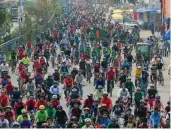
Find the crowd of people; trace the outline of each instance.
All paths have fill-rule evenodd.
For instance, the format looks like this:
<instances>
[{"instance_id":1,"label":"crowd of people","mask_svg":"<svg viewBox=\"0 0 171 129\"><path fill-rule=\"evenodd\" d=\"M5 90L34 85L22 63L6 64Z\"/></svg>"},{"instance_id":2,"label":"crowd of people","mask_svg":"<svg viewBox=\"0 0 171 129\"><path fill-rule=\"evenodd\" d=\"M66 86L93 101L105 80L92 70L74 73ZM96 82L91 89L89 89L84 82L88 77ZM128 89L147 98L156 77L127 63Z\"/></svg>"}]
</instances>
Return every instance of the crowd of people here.
<instances>
[{"instance_id":1,"label":"crowd of people","mask_svg":"<svg viewBox=\"0 0 171 129\"><path fill-rule=\"evenodd\" d=\"M112 39L117 28L108 21L105 20L104 9L100 7L93 7L88 3L86 7L76 6L71 6L70 14L64 9L63 13L57 23L49 34L42 34L37 37L35 46L30 41L18 48L18 52L12 51L9 57L9 64L6 57L2 51L0 57L1 83L2 87L0 91L0 128L87 128L170 128L170 101L169 99L166 108L162 103L157 89L158 71L161 73L159 78L163 78L162 71L164 63L160 54L154 56L151 62L146 64L140 50L135 57L131 54L132 50L121 41ZM107 31L107 37L104 39L96 40L89 35L95 25ZM18 85L13 85L12 79L9 73L10 68L13 74L17 74L18 78ZM86 99L84 89L86 85L93 85L96 91L89 91ZM113 104L113 91L118 84L119 88L116 101ZM64 91L64 95L66 102L66 106L61 104L62 91ZM135 61L137 65L135 71L132 65ZM53 73L48 73L51 68L55 69ZM131 32L126 31L125 35L129 36ZM138 39L133 42L135 46ZM133 75L135 78L135 83L132 77ZM60 86L64 87L61 90Z\"/></svg>"}]
</instances>

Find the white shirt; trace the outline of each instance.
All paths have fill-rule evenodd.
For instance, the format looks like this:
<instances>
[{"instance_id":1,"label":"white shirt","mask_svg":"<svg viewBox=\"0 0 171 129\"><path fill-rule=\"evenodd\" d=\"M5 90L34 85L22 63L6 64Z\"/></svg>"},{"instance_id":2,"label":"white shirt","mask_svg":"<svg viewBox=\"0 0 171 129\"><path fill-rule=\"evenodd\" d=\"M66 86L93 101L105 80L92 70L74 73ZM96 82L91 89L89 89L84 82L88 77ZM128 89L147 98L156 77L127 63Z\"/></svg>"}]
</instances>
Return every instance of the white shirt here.
<instances>
[{"instance_id":1,"label":"white shirt","mask_svg":"<svg viewBox=\"0 0 171 129\"><path fill-rule=\"evenodd\" d=\"M5 66L2 62L1 67L1 71L5 72L3 71L9 71L9 66L6 62Z\"/></svg>"},{"instance_id":2,"label":"white shirt","mask_svg":"<svg viewBox=\"0 0 171 129\"><path fill-rule=\"evenodd\" d=\"M0 128L8 128L9 127L9 123L7 119L4 119L3 122L0 118Z\"/></svg>"},{"instance_id":3,"label":"white shirt","mask_svg":"<svg viewBox=\"0 0 171 129\"><path fill-rule=\"evenodd\" d=\"M79 70L79 66L74 64L73 63L72 68L77 68L75 69Z\"/></svg>"}]
</instances>

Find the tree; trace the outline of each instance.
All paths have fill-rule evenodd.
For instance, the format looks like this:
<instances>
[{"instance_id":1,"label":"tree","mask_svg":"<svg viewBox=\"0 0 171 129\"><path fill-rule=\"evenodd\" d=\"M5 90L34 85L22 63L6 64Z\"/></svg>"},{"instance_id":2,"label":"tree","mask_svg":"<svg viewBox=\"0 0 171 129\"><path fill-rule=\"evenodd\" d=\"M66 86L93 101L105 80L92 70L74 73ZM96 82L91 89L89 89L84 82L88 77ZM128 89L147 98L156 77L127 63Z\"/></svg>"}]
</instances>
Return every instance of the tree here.
<instances>
[{"instance_id":1,"label":"tree","mask_svg":"<svg viewBox=\"0 0 171 129\"><path fill-rule=\"evenodd\" d=\"M10 30L12 26L11 16L7 9L1 6L0 7L0 35L1 33L0 37L3 36L7 35L6 34L10 35Z\"/></svg>"}]
</instances>

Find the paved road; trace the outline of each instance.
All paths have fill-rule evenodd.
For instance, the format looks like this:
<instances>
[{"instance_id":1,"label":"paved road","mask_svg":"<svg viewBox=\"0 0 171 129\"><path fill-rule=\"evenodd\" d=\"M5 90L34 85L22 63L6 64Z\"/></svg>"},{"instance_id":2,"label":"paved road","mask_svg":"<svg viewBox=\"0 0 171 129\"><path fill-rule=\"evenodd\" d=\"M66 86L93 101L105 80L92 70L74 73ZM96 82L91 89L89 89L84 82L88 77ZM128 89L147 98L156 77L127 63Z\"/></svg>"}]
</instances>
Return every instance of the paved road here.
<instances>
[{"instance_id":1,"label":"paved road","mask_svg":"<svg viewBox=\"0 0 171 129\"><path fill-rule=\"evenodd\" d=\"M166 105L167 101L168 101L168 97L170 93L170 80L168 74L167 76L167 71L162 71L164 72L164 76L165 82L164 86L159 86L157 87L159 92L159 94L161 97L161 99L164 105ZM94 86L92 84L86 83L86 85L83 89L83 95L84 93L83 98L85 99L88 93L93 93L94 89ZM118 88L119 90L118 86L115 86L113 93L113 95L112 100L114 104L117 98ZM15 86L17 86L17 75L13 74L14 75L11 75L12 80L12 84ZM62 97L60 103L61 101L61 104L65 107L63 108L67 110L65 105L66 103L65 99L64 98L63 89L62 91ZM54 70L53 70L51 66L50 67L48 70L48 73L53 73ZM168 67L169 62L169 58L165 58L165 65L166 63ZM29 68L30 73L32 71L32 67L31 65ZM135 64L133 64L133 72L135 69ZM148 33L143 33L143 35L144 37L144 34L148 34L147 35L146 37L150 35ZM132 80L134 83L134 78L132 75ZM30 64L32 65L32 63Z\"/></svg>"}]
</instances>

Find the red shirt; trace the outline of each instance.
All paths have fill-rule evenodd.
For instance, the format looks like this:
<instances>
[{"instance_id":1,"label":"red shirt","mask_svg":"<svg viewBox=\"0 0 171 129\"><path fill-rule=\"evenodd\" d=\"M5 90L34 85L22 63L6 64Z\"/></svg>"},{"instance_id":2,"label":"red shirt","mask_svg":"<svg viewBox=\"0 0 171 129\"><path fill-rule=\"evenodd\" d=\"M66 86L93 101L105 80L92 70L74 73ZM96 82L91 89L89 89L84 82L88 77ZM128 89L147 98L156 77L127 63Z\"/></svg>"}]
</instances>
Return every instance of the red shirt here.
<instances>
[{"instance_id":1,"label":"red shirt","mask_svg":"<svg viewBox=\"0 0 171 129\"><path fill-rule=\"evenodd\" d=\"M91 109L94 102L94 100L93 99L89 100L90 99L85 99L84 103L84 107L89 107L87 108Z\"/></svg>"},{"instance_id":2,"label":"red shirt","mask_svg":"<svg viewBox=\"0 0 171 129\"><path fill-rule=\"evenodd\" d=\"M28 41L30 42L27 42L27 48L31 48L32 46L32 42Z\"/></svg>"},{"instance_id":3,"label":"red shirt","mask_svg":"<svg viewBox=\"0 0 171 129\"><path fill-rule=\"evenodd\" d=\"M40 63L39 61L35 61L34 64L34 71L37 71L38 67L39 67Z\"/></svg>"},{"instance_id":4,"label":"red shirt","mask_svg":"<svg viewBox=\"0 0 171 129\"><path fill-rule=\"evenodd\" d=\"M61 103L57 100L53 100L51 101L52 103L54 108L57 109L57 106Z\"/></svg>"},{"instance_id":5,"label":"red shirt","mask_svg":"<svg viewBox=\"0 0 171 129\"><path fill-rule=\"evenodd\" d=\"M0 105L3 107L9 106L8 105L9 98L8 95L2 95L4 96L0 95Z\"/></svg>"},{"instance_id":6,"label":"red shirt","mask_svg":"<svg viewBox=\"0 0 171 129\"><path fill-rule=\"evenodd\" d=\"M73 79L71 78L67 78L65 79L64 80L64 84L67 88L68 87L72 88L73 84Z\"/></svg>"},{"instance_id":7,"label":"red shirt","mask_svg":"<svg viewBox=\"0 0 171 129\"><path fill-rule=\"evenodd\" d=\"M111 80L115 78L116 74L115 71L111 70L106 73L107 79L107 80Z\"/></svg>"},{"instance_id":8,"label":"red shirt","mask_svg":"<svg viewBox=\"0 0 171 129\"><path fill-rule=\"evenodd\" d=\"M86 59L90 56L86 53L85 53L83 54L82 54L81 58Z\"/></svg>"},{"instance_id":9,"label":"red shirt","mask_svg":"<svg viewBox=\"0 0 171 129\"><path fill-rule=\"evenodd\" d=\"M27 100L25 103L26 109L28 110L32 110L33 107L33 110L35 106L36 108L36 101L34 100Z\"/></svg>"},{"instance_id":10,"label":"red shirt","mask_svg":"<svg viewBox=\"0 0 171 129\"><path fill-rule=\"evenodd\" d=\"M99 73L100 71L100 65L96 66L94 66L94 71L95 73Z\"/></svg>"},{"instance_id":11,"label":"red shirt","mask_svg":"<svg viewBox=\"0 0 171 129\"><path fill-rule=\"evenodd\" d=\"M10 118L14 118L15 114L14 111L10 111L12 112L5 112L5 118L10 122L13 120Z\"/></svg>"},{"instance_id":12,"label":"red shirt","mask_svg":"<svg viewBox=\"0 0 171 129\"><path fill-rule=\"evenodd\" d=\"M36 105L37 110L38 110L40 105L44 105L46 107L47 104L46 101L40 102L39 100Z\"/></svg>"},{"instance_id":13,"label":"red shirt","mask_svg":"<svg viewBox=\"0 0 171 129\"><path fill-rule=\"evenodd\" d=\"M23 71L21 70L25 68L24 67L23 65L19 65L18 68L19 72Z\"/></svg>"},{"instance_id":14,"label":"red shirt","mask_svg":"<svg viewBox=\"0 0 171 129\"><path fill-rule=\"evenodd\" d=\"M103 98L101 100L101 104L106 104L107 109L111 109L112 107L111 106L112 102L111 98L107 97L107 99Z\"/></svg>"},{"instance_id":15,"label":"red shirt","mask_svg":"<svg viewBox=\"0 0 171 129\"><path fill-rule=\"evenodd\" d=\"M5 88L7 95L8 95L12 93L14 89L14 86L10 84L10 86L8 83L6 86L5 84Z\"/></svg>"},{"instance_id":16,"label":"red shirt","mask_svg":"<svg viewBox=\"0 0 171 129\"><path fill-rule=\"evenodd\" d=\"M19 74L22 79L26 79L26 73L24 71L20 71L22 72L19 72Z\"/></svg>"}]
</instances>

